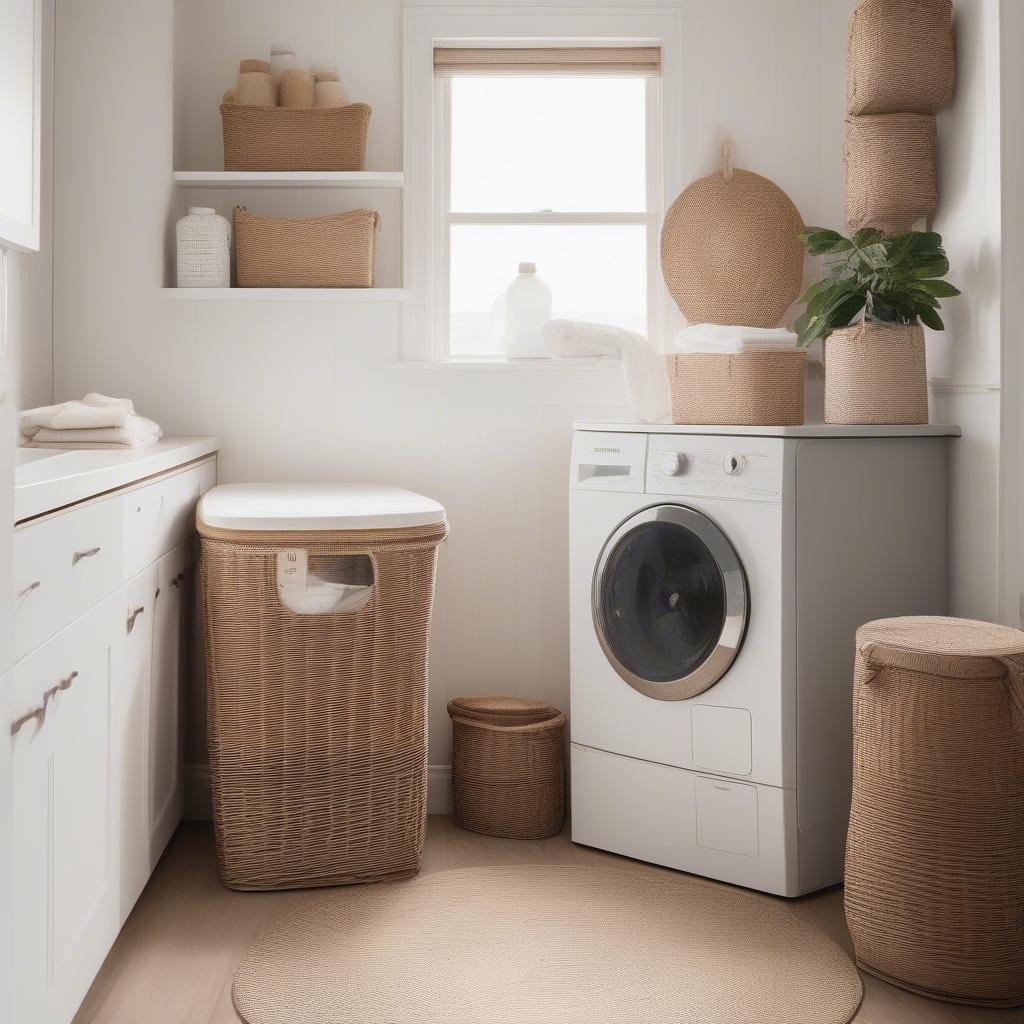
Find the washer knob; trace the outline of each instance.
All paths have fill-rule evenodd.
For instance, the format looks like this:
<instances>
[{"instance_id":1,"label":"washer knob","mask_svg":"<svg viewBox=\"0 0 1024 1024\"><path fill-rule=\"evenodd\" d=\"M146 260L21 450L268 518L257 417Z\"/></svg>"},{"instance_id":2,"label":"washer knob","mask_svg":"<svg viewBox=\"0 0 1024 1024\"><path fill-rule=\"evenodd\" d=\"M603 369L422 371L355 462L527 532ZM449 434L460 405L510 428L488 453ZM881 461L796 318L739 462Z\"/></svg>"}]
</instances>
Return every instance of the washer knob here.
<instances>
[{"instance_id":1,"label":"washer knob","mask_svg":"<svg viewBox=\"0 0 1024 1024\"><path fill-rule=\"evenodd\" d=\"M735 453L729 453L723 461L723 470L726 475L733 476L737 476L742 472L746 465L746 460L745 456Z\"/></svg>"},{"instance_id":2,"label":"washer knob","mask_svg":"<svg viewBox=\"0 0 1024 1024\"><path fill-rule=\"evenodd\" d=\"M687 464L687 458L684 453L674 452L667 452L663 454L661 462L661 473L666 476L678 476L684 474Z\"/></svg>"}]
</instances>

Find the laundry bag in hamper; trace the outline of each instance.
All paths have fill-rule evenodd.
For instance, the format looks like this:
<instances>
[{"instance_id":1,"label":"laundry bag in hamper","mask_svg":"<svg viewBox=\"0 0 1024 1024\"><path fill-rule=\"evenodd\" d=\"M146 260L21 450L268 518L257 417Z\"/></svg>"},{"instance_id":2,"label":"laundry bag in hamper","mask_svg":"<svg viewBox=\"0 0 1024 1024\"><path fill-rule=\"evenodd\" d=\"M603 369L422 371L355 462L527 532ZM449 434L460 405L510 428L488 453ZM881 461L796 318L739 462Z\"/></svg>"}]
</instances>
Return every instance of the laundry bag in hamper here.
<instances>
[{"instance_id":1,"label":"laundry bag in hamper","mask_svg":"<svg viewBox=\"0 0 1024 1024\"><path fill-rule=\"evenodd\" d=\"M566 793L565 716L560 710L542 702L503 696L470 696L451 700L446 707L452 722L452 781L453 815L456 823L470 830L494 836L521 839L541 838L559 833L565 816Z\"/></svg>"},{"instance_id":2,"label":"laundry bag in hamper","mask_svg":"<svg viewBox=\"0 0 1024 1024\"><path fill-rule=\"evenodd\" d=\"M673 424L765 425L801 425L804 421L804 395L806 351L802 349L767 349L733 354L723 353L686 352L666 355L665 360L671 395Z\"/></svg>"},{"instance_id":3,"label":"laundry bag in hamper","mask_svg":"<svg viewBox=\"0 0 1024 1024\"><path fill-rule=\"evenodd\" d=\"M912 617L875 621L860 628L855 641L853 794L846 862L845 909L858 963L865 970L899 986L939 999L990 1006L1024 1005L1024 632L1000 625L938 617Z\"/></svg>"},{"instance_id":4,"label":"laundry bag in hamper","mask_svg":"<svg viewBox=\"0 0 1024 1024\"><path fill-rule=\"evenodd\" d=\"M229 888L267 890L376 881L407 876L419 870L425 830L427 658L437 548L446 535L445 511L436 502L396 487L263 484L218 486L203 496L196 514L201 545L202 600L207 648L209 753L214 824L221 877Z\"/></svg>"}]
</instances>

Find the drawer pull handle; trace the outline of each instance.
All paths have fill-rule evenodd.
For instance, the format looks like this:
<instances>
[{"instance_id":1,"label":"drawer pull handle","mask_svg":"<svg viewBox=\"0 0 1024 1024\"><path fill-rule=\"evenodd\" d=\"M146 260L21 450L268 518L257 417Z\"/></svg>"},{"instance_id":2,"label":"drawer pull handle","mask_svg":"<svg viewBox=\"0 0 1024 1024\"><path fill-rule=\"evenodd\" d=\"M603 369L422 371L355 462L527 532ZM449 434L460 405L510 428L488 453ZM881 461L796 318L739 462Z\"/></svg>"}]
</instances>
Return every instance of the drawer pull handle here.
<instances>
[{"instance_id":1,"label":"drawer pull handle","mask_svg":"<svg viewBox=\"0 0 1024 1024\"><path fill-rule=\"evenodd\" d=\"M44 705L29 712L17 719L11 724L10 731L12 736L18 733L21 728L30 721L34 719L41 724L45 718L46 708L44 703Z\"/></svg>"},{"instance_id":2,"label":"drawer pull handle","mask_svg":"<svg viewBox=\"0 0 1024 1024\"><path fill-rule=\"evenodd\" d=\"M91 549L83 551L78 551L74 552L72 560L72 566L77 565L78 562L83 559L95 556L101 551L101 547L98 546Z\"/></svg>"},{"instance_id":3,"label":"drawer pull handle","mask_svg":"<svg viewBox=\"0 0 1024 1024\"><path fill-rule=\"evenodd\" d=\"M127 621L127 633L131 633L135 625L137 618L145 611L144 606L140 606L132 611L129 615Z\"/></svg>"},{"instance_id":4,"label":"drawer pull handle","mask_svg":"<svg viewBox=\"0 0 1024 1024\"><path fill-rule=\"evenodd\" d=\"M181 571L174 577L170 581L172 586L179 587L184 580L185 576L185 572Z\"/></svg>"},{"instance_id":5,"label":"drawer pull handle","mask_svg":"<svg viewBox=\"0 0 1024 1024\"><path fill-rule=\"evenodd\" d=\"M32 592L41 586L41 580L35 580L17 594L17 598L22 599L28 596Z\"/></svg>"},{"instance_id":6,"label":"drawer pull handle","mask_svg":"<svg viewBox=\"0 0 1024 1024\"><path fill-rule=\"evenodd\" d=\"M43 698L43 706L45 710L49 703L59 692L69 689L79 674L77 670L74 670L57 684L45 692Z\"/></svg>"},{"instance_id":7,"label":"drawer pull handle","mask_svg":"<svg viewBox=\"0 0 1024 1024\"><path fill-rule=\"evenodd\" d=\"M162 588L158 587L157 588L154 595L154 600L158 599L161 593L161 589Z\"/></svg>"}]
</instances>

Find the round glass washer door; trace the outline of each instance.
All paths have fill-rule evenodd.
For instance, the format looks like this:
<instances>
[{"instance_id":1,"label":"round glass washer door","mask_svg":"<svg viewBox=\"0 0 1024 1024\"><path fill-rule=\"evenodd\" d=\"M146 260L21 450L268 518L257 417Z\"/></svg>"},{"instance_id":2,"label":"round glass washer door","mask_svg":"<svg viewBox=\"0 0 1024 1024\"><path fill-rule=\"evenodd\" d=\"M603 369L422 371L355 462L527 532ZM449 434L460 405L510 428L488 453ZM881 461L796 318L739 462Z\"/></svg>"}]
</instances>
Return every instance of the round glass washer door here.
<instances>
[{"instance_id":1,"label":"round glass washer door","mask_svg":"<svg viewBox=\"0 0 1024 1024\"><path fill-rule=\"evenodd\" d=\"M726 673L742 645L749 615L749 596L744 570L732 543L714 521L697 510L682 505L657 505L640 511L622 523L608 539L599 556L593 580L592 609L597 637L611 665L625 682L647 696L663 700L683 700L707 690Z\"/></svg>"}]
</instances>

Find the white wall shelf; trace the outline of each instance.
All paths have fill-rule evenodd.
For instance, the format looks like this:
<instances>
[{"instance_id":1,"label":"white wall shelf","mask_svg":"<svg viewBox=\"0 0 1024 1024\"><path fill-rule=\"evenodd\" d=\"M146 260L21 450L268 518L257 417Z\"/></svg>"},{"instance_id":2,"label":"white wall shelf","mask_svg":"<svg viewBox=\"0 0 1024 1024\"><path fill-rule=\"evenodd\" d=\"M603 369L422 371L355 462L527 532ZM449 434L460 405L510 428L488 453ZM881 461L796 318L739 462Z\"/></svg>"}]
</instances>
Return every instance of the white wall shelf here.
<instances>
[{"instance_id":1,"label":"white wall shelf","mask_svg":"<svg viewBox=\"0 0 1024 1024\"><path fill-rule=\"evenodd\" d=\"M313 171L270 172L212 171L176 171L173 176L177 187L184 188L375 188L400 189L404 184L404 173L399 171L359 171L343 172Z\"/></svg>"},{"instance_id":2,"label":"white wall shelf","mask_svg":"<svg viewBox=\"0 0 1024 1024\"><path fill-rule=\"evenodd\" d=\"M185 301L231 301L328 302L344 303L359 302L403 302L408 299L409 291L399 288L235 288L161 288L161 298Z\"/></svg>"}]
</instances>

